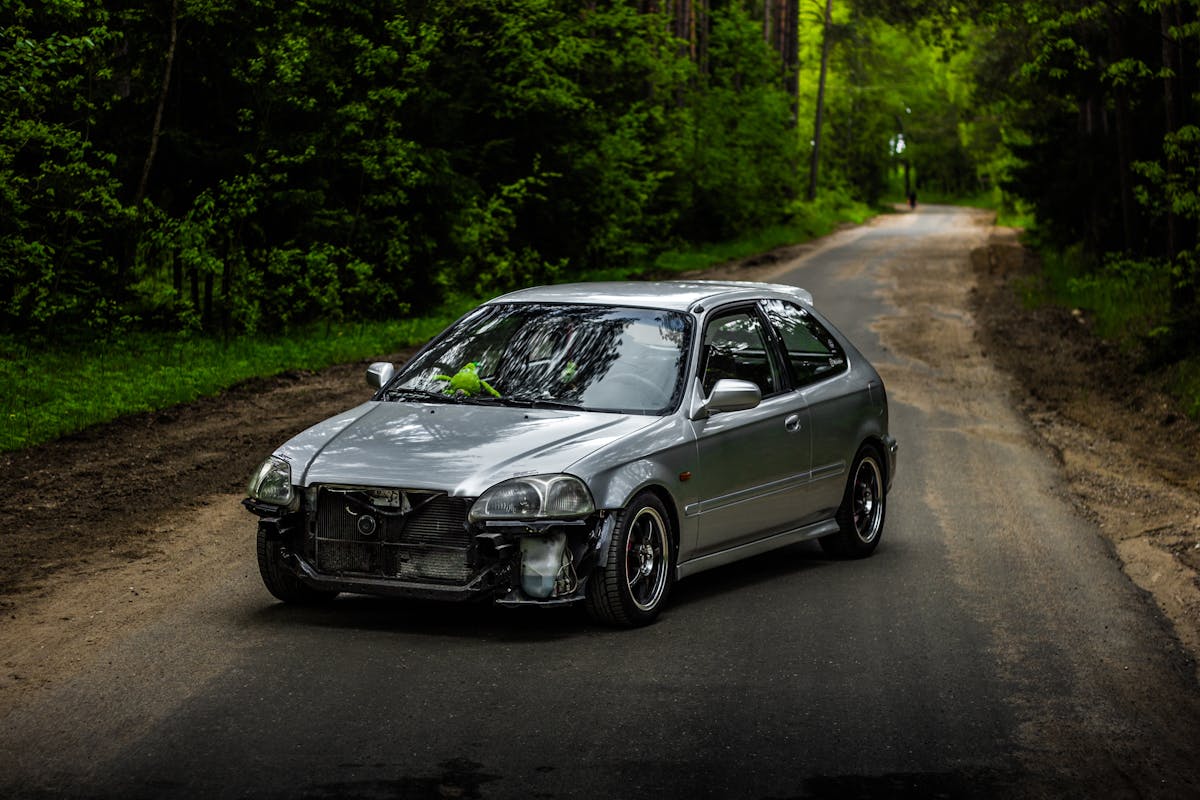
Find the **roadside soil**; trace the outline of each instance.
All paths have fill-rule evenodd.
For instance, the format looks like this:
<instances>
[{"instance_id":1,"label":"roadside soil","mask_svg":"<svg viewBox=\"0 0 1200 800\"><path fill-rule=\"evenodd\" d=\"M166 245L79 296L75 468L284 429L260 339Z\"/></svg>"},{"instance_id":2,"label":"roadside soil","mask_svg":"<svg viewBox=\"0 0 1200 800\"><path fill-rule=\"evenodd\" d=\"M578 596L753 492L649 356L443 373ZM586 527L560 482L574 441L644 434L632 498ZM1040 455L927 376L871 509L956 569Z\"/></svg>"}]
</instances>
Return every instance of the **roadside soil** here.
<instances>
[{"instance_id":1,"label":"roadside soil","mask_svg":"<svg viewBox=\"0 0 1200 800\"><path fill-rule=\"evenodd\" d=\"M17 703L21 696L86 663L90 652L152 616L156 609L207 584L215 566L236 563L253 572L252 519L236 503L251 471L266 453L303 428L368 398L364 362L246 382L217 396L161 412L131 416L40 447L0 456L0 491L7 500L0 509L0 714ZM1085 312L1023 308L1013 286L1033 278L1034 265L1011 230L991 229L988 216L977 216L982 245L960 271L963 283L928 308L955 315L973 330L972 352L1010 372L1012 397L1030 421L1031 429L1061 462L1073 501L1111 540L1131 579L1151 594L1173 624L1182 643L1200 658L1200 473L1195 466L1200 430L1153 381L1135 372L1136 361L1093 337ZM820 242L785 248L689 277L766 280L818 246ZM246 541L221 541L217 521L245 514ZM931 347L932 337L915 332L899 345L911 352ZM384 357L401 363L411 352L397 352Z\"/></svg>"},{"instance_id":2,"label":"roadside soil","mask_svg":"<svg viewBox=\"0 0 1200 800\"><path fill-rule=\"evenodd\" d=\"M987 245L971 253L975 285L970 293L977 338L985 356L1012 376L1014 401L1061 465L1074 503L1110 540L1130 579L1153 597L1195 659L1200 661L1200 470L1196 469L1200 446L1200 427L1165 389L1162 377L1139 372L1140 357L1096 337L1086 309L1025 308L1021 300L1022 289L1038 281L1037 259L1020 244L1016 229L992 228Z\"/></svg>"}]
</instances>

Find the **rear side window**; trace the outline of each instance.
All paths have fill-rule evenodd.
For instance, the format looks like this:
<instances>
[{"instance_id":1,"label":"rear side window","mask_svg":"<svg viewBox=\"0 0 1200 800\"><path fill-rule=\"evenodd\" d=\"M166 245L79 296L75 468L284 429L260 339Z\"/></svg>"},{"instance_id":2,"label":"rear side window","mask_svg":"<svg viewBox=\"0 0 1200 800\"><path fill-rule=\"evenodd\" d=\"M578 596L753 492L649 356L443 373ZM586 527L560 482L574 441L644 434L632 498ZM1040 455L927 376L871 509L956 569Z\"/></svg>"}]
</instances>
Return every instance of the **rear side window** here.
<instances>
[{"instance_id":1,"label":"rear side window","mask_svg":"<svg viewBox=\"0 0 1200 800\"><path fill-rule=\"evenodd\" d=\"M763 309L785 348L787 362L794 384L799 387L839 373L847 369L845 355L835 338L806 310L795 304L778 300L769 300L762 303Z\"/></svg>"}]
</instances>

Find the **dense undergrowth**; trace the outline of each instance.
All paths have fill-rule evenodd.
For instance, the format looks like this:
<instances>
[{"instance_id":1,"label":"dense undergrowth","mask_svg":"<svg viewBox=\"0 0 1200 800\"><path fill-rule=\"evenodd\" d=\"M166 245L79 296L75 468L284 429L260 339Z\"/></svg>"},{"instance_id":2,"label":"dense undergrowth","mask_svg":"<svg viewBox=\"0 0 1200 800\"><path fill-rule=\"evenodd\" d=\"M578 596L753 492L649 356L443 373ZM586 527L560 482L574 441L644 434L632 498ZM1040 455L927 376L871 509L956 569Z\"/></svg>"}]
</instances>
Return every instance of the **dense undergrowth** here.
<instances>
[{"instance_id":1,"label":"dense undergrowth","mask_svg":"<svg viewBox=\"0 0 1200 800\"><path fill-rule=\"evenodd\" d=\"M107 329L86 342L35 348L12 337L0 338L0 384L6 388L0 400L0 452L28 447L130 414L158 410L213 394L247 379L378 358L421 344L483 298L459 297L447 301L430 314L398 320L364 320L309 324L275 335L246 335L218 338ZM841 223L861 222L874 213L868 207L843 199L839 204L829 200L803 206L792 222L771 227L743 237L710 246L664 253L651 264L583 273L580 280L612 280L675 275L824 235Z\"/></svg>"},{"instance_id":2,"label":"dense undergrowth","mask_svg":"<svg viewBox=\"0 0 1200 800\"><path fill-rule=\"evenodd\" d=\"M1161 379L1165 387L1180 400L1185 412L1193 418L1200 419L1200 356L1179 348L1170 338L1172 330L1167 323L1171 315L1171 280L1169 274L1154 264L1112 257L1098 266L1078 247L1062 250L1043 244L1033 235L1028 239L1039 255L1041 268L1035 276L1025 279L1019 286L1023 302L1030 307L1052 304L1077 311L1092 327L1096 335L1115 343L1131 358L1138 360L1141 373Z\"/></svg>"}]
</instances>

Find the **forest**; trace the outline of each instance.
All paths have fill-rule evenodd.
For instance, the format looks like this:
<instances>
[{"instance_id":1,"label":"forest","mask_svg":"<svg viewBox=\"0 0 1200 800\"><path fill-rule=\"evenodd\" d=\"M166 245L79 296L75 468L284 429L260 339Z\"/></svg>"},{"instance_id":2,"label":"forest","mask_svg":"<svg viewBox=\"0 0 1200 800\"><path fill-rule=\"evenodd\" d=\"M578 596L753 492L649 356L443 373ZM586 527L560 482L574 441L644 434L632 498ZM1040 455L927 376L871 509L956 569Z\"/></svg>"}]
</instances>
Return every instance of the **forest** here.
<instances>
[{"instance_id":1,"label":"forest","mask_svg":"<svg viewBox=\"0 0 1200 800\"><path fill-rule=\"evenodd\" d=\"M596 0L376 0L372 2L169 0L156 3L1 0L0 19L0 349L6 361L142 334L209 340L274 335L316 323L411 318L525 284L634 271L664 252L720 242L860 204L878 208L915 191L920 198L984 202L1028 219L1028 233L1061 291L1101 307L1153 366L1191 363L1200 343L1200 0L911 0Z\"/></svg>"}]
</instances>

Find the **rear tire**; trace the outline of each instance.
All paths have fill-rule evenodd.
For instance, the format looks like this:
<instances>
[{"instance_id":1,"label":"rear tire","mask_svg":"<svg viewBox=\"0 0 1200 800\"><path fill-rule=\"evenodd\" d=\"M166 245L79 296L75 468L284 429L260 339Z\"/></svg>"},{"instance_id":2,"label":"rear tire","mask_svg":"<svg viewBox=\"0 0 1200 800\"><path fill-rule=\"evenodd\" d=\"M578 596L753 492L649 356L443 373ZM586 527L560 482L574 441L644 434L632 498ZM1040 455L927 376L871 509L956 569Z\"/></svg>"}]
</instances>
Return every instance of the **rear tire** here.
<instances>
[{"instance_id":1,"label":"rear tire","mask_svg":"<svg viewBox=\"0 0 1200 800\"><path fill-rule=\"evenodd\" d=\"M877 450L869 444L861 449L855 459L841 505L836 516L840 531L819 540L824 551L829 554L845 558L863 558L871 555L876 548L882 535L886 512L886 494L882 461Z\"/></svg>"},{"instance_id":2,"label":"rear tire","mask_svg":"<svg viewBox=\"0 0 1200 800\"><path fill-rule=\"evenodd\" d=\"M592 618L605 624L623 627L635 627L649 624L656 619L667 599L673 582L675 557L674 538L669 516L662 502L651 492L643 492L634 498L627 508L618 513L604 562L593 573L587 585L586 607Z\"/></svg>"},{"instance_id":3,"label":"rear tire","mask_svg":"<svg viewBox=\"0 0 1200 800\"><path fill-rule=\"evenodd\" d=\"M268 539L265 530L260 526L257 536L257 558L261 576L265 586L274 597L286 603L305 605L314 605L328 602L339 594L335 591L324 591L315 589L303 583L283 562L280 541Z\"/></svg>"}]
</instances>

